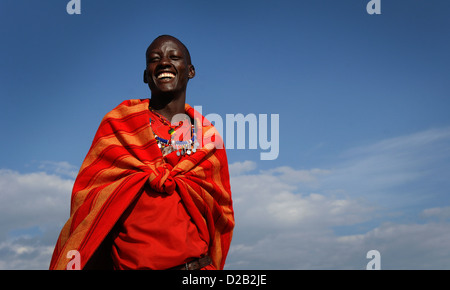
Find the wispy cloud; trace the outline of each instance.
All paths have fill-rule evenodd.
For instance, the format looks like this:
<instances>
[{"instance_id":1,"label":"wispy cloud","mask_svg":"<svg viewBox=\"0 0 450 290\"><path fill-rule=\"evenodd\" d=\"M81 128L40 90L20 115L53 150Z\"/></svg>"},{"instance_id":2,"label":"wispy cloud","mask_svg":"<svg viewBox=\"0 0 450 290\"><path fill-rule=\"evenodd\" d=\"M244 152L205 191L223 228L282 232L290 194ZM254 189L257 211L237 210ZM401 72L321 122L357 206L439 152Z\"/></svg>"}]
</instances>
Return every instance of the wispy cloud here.
<instances>
[{"instance_id":1,"label":"wispy cloud","mask_svg":"<svg viewBox=\"0 0 450 290\"><path fill-rule=\"evenodd\" d=\"M447 196L448 184L446 180L450 180L450 128L442 128L429 130L385 140L367 146L349 149L342 154L340 162L331 165L333 174L327 176L321 180L324 189L339 188L343 189L349 194L355 196L363 196L373 202L383 202L386 206L388 200L392 206L398 207L402 205L411 206L432 198L442 197L441 202L450 202Z\"/></svg>"},{"instance_id":2,"label":"wispy cloud","mask_svg":"<svg viewBox=\"0 0 450 290\"><path fill-rule=\"evenodd\" d=\"M444 220L449 220L450 218L450 206L446 206L444 207L439 207L429 208L422 211L421 216L422 217L428 219L436 219L441 221Z\"/></svg>"},{"instance_id":3,"label":"wispy cloud","mask_svg":"<svg viewBox=\"0 0 450 290\"><path fill-rule=\"evenodd\" d=\"M65 161L60 162L50 161L41 161L43 162L39 162L39 164L38 169L43 171L46 172L51 172L57 175L70 178L75 179L79 168Z\"/></svg>"}]
</instances>

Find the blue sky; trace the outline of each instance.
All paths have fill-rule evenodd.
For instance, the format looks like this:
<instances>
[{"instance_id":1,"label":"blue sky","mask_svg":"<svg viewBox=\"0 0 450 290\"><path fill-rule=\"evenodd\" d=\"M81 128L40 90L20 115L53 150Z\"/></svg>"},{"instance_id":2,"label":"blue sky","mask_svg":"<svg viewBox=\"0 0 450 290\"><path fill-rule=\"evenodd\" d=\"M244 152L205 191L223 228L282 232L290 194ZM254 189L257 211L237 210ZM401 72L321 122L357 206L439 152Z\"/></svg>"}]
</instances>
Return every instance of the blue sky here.
<instances>
[{"instance_id":1,"label":"blue sky","mask_svg":"<svg viewBox=\"0 0 450 290\"><path fill-rule=\"evenodd\" d=\"M450 248L449 225L450 93L450 2L442 0L430 2L414 0L382 1L382 15L369 15L366 11L367 0L243 1L173 1L166 3L138 0L129 1L81 0L81 15L67 15L65 1L0 0L0 34L2 40L0 66L0 129L2 133L0 168L1 225L0 230L0 268L45 268L60 227L67 219L71 185L103 115L125 99L150 97L149 89L142 81L146 48L158 34L176 35L189 48L197 75L189 83L187 101L192 105L201 105L205 114L279 114L279 158L269 161L260 161L260 150L228 150L237 222L235 235L227 264L230 269L275 268L301 269L322 268L326 269L363 268L368 261L364 254L373 247L380 251L384 268L449 268ZM278 249L267 255L267 249Z\"/></svg>"}]
</instances>

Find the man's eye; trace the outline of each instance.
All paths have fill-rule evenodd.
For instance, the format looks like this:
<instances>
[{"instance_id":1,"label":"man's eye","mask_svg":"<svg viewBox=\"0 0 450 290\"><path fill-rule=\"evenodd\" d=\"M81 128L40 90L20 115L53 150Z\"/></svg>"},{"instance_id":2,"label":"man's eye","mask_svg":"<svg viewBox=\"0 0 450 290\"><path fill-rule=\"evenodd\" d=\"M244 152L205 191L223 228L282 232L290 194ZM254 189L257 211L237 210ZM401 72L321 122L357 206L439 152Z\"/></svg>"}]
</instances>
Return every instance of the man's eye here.
<instances>
[{"instance_id":1,"label":"man's eye","mask_svg":"<svg viewBox=\"0 0 450 290\"><path fill-rule=\"evenodd\" d=\"M182 58L179 56L174 55L174 56L169 57L173 60L179 60Z\"/></svg>"},{"instance_id":2,"label":"man's eye","mask_svg":"<svg viewBox=\"0 0 450 290\"><path fill-rule=\"evenodd\" d=\"M156 62L160 60L160 58L158 57L152 57L154 58L150 58L150 62Z\"/></svg>"}]
</instances>

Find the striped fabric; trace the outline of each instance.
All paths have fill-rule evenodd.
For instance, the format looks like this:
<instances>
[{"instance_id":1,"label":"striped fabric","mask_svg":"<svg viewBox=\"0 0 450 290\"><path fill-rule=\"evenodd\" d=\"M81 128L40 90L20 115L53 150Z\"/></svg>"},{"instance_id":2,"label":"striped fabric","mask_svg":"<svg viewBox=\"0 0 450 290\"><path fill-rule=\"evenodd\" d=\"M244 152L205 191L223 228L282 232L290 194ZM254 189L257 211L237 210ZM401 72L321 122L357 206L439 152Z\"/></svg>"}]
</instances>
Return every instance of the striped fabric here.
<instances>
[{"instance_id":1,"label":"striped fabric","mask_svg":"<svg viewBox=\"0 0 450 290\"><path fill-rule=\"evenodd\" d=\"M80 268L84 267L126 209L139 195L148 184L153 190L162 194L179 194L184 203L189 214L201 233L205 233L210 237L209 252L215 269L223 269L225 261L231 241L234 225L234 214L232 204L227 158L224 147L214 146L213 143L203 144L202 148L175 163L171 158L178 158L175 152L163 157L157 144L149 123L149 99L141 100L136 99L123 102L104 117L95 136L92 144L76 178L72 193L70 218L64 226L57 241L50 265L50 269L65 269L73 257L67 253L76 249L80 255ZM213 126L186 103L186 114L192 118L200 116L203 120L197 120L197 125L204 125L200 128L203 136L215 133L217 145L219 137Z\"/></svg>"}]
</instances>

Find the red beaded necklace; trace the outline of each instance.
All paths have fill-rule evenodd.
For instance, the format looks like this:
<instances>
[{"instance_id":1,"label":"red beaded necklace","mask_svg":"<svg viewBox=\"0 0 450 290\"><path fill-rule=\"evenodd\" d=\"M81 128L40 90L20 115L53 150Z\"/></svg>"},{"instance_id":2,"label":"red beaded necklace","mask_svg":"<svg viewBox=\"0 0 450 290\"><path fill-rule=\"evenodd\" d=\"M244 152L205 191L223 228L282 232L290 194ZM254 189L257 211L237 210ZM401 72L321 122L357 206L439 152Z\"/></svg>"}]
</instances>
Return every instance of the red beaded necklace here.
<instances>
[{"instance_id":1,"label":"red beaded necklace","mask_svg":"<svg viewBox=\"0 0 450 290\"><path fill-rule=\"evenodd\" d=\"M170 127L167 132L170 136L170 140L166 139L160 137L155 127L155 121L150 118L150 124L154 133L155 133L155 138L157 141L158 146L163 154L163 156L172 152L177 151L178 156L186 154L190 155L191 153L195 153L199 144L196 139L196 135L194 125L191 125L191 140L176 141L173 136L177 129L183 126L183 121L180 121L178 125L173 125L169 122L167 118L156 112L153 108L149 107L150 111L155 115L164 126L164 128Z\"/></svg>"},{"instance_id":2,"label":"red beaded necklace","mask_svg":"<svg viewBox=\"0 0 450 290\"><path fill-rule=\"evenodd\" d=\"M179 129L183 124L183 122L181 120L178 125L172 125L170 121L166 118L157 112L151 107L149 107L150 111L154 113L163 124L164 125L169 127L168 132L171 135L173 135L177 129Z\"/></svg>"}]
</instances>

